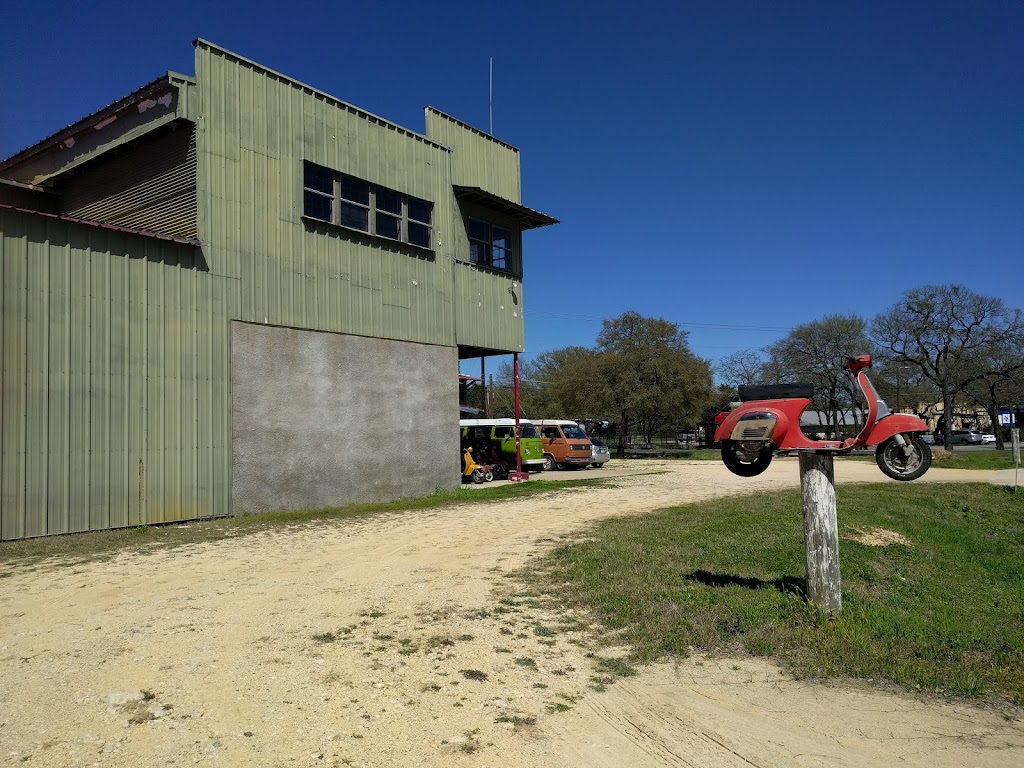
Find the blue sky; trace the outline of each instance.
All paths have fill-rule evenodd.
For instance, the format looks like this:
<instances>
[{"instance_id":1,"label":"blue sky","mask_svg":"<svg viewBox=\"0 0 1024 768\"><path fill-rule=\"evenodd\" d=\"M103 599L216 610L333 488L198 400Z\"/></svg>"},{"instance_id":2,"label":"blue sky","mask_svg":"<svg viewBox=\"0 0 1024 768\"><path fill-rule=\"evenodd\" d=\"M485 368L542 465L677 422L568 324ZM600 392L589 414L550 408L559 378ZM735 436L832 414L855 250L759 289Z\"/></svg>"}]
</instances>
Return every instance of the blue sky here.
<instances>
[{"instance_id":1,"label":"blue sky","mask_svg":"<svg viewBox=\"0 0 1024 768\"><path fill-rule=\"evenodd\" d=\"M528 355L573 344L591 345L603 319L630 309L682 323L696 353L712 359L771 342L797 324L842 311L871 316L890 307L909 286L954 281L1021 307L1024 229L1024 2L780 2L306 3L79 3L13 1L0 54L0 156L5 157L169 70L193 73L192 39L202 37L416 131L423 131L423 106L430 104L486 131L488 124L488 57L494 60L494 134L522 149L523 203L561 219L561 225L526 233L524 291Z\"/></svg>"}]
</instances>

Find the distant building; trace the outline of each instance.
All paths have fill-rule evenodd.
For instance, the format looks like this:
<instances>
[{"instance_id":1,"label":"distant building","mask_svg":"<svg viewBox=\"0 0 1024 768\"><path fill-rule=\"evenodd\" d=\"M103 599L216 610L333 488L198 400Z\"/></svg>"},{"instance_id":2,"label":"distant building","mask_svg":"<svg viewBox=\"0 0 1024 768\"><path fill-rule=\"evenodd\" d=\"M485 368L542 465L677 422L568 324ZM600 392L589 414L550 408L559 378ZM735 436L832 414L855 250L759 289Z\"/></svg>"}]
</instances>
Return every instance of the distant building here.
<instances>
[{"instance_id":1,"label":"distant building","mask_svg":"<svg viewBox=\"0 0 1024 768\"><path fill-rule=\"evenodd\" d=\"M3 399L0 426L0 540L282 509L321 507L423 494L459 484L458 360L523 351L523 231L557 222L521 204L519 150L430 107L424 135L408 130L203 40L197 40L194 77L170 72L0 163L0 245Z\"/></svg>"}]
</instances>

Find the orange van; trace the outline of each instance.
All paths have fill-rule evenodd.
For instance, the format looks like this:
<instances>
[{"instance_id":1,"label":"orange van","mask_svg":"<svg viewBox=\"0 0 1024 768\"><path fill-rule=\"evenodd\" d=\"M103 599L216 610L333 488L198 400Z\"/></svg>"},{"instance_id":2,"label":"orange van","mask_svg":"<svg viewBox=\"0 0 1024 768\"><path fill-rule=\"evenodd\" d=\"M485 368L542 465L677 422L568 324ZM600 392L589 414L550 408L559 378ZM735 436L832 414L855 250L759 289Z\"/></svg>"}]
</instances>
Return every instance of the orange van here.
<instances>
[{"instance_id":1,"label":"orange van","mask_svg":"<svg viewBox=\"0 0 1024 768\"><path fill-rule=\"evenodd\" d=\"M541 436L544 461L544 469L548 471L569 466L585 467L593 462L592 443L577 422L568 420L540 420L533 422Z\"/></svg>"}]
</instances>

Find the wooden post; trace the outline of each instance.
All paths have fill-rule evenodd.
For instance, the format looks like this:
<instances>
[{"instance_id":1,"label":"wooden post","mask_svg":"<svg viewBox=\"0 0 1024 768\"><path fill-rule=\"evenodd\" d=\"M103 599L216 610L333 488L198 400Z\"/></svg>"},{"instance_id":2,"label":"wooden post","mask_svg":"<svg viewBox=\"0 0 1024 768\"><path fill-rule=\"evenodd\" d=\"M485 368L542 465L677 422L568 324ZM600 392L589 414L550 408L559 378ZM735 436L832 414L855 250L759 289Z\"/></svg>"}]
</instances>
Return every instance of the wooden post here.
<instances>
[{"instance_id":1,"label":"wooden post","mask_svg":"<svg viewBox=\"0 0 1024 768\"><path fill-rule=\"evenodd\" d=\"M799 452L799 460L805 542L806 580L808 600L828 612L838 612L842 611L836 499L833 455Z\"/></svg>"}]
</instances>

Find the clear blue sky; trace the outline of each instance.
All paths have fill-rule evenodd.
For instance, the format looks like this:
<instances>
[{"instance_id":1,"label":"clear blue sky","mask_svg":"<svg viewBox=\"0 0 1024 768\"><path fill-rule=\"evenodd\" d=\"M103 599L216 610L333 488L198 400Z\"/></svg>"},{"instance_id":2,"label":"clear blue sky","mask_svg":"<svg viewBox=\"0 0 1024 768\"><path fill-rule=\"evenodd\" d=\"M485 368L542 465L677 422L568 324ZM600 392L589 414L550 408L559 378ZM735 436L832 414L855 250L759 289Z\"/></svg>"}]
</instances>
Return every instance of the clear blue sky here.
<instances>
[{"instance_id":1,"label":"clear blue sky","mask_svg":"<svg viewBox=\"0 0 1024 768\"><path fill-rule=\"evenodd\" d=\"M603 319L629 309L683 323L695 352L711 359L771 342L792 326L840 311L871 316L891 306L908 286L956 281L1017 306L1024 304L1024 4L1018 0L966 2L650 2L356 3L85 3L12 1L5 6L5 40L0 52L0 156L5 157L171 69L193 74L192 38L202 37L411 129L423 131L423 106L429 104L485 130L488 126L488 56L494 59L494 134L522 149L523 203L560 219L562 224L525 235L527 356L571 344L591 345Z\"/></svg>"}]
</instances>

